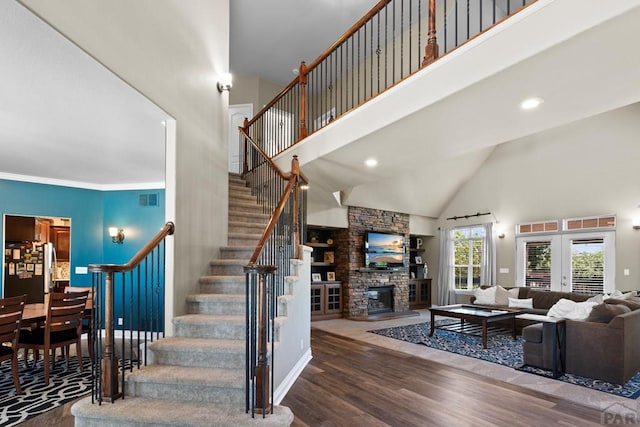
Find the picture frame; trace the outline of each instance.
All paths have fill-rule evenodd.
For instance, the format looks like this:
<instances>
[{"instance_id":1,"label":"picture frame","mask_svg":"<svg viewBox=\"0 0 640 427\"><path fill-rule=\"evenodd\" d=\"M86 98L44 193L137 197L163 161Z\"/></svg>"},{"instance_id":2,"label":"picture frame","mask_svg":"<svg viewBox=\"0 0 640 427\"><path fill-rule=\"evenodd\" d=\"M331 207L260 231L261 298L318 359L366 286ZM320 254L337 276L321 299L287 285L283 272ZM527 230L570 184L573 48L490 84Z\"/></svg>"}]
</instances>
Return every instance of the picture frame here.
<instances>
[{"instance_id":1,"label":"picture frame","mask_svg":"<svg viewBox=\"0 0 640 427\"><path fill-rule=\"evenodd\" d=\"M312 274L311 278L313 282L320 281L322 281L320 273L312 273Z\"/></svg>"},{"instance_id":2,"label":"picture frame","mask_svg":"<svg viewBox=\"0 0 640 427\"><path fill-rule=\"evenodd\" d=\"M421 256L415 256L415 263L418 264L423 264L423 261Z\"/></svg>"},{"instance_id":3,"label":"picture frame","mask_svg":"<svg viewBox=\"0 0 640 427\"><path fill-rule=\"evenodd\" d=\"M333 251L325 251L323 257L324 263L331 264L333 264L335 261L335 255Z\"/></svg>"},{"instance_id":4,"label":"picture frame","mask_svg":"<svg viewBox=\"0 0 640 427\"><path fill-rule=\"evenodd\" d=\"M335 273L336 272L330 271L328 272L327 273L327 281L334 281L336 280Z\"/></svg>"}]
</instances>

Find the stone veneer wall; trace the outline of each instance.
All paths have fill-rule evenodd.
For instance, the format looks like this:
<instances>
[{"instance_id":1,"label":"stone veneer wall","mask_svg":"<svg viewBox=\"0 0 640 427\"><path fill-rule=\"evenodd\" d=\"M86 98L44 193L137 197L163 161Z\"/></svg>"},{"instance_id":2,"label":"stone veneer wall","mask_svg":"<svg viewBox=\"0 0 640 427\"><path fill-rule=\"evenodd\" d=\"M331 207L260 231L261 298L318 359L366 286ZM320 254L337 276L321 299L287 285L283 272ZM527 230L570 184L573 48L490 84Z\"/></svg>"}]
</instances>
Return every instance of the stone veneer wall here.
<instances>
[{"instance_id":1,"label":"stone veneer wall","mask_svg":"<svg viewBox=\"0 0 640 427\"><path fill-rule=\"evenodd\" d=\"M409 292L408 287L409 273L408 268L389 272L382 271L366 272L359 271L364 267L364 234L368 230L401 234L405 236L405 244L408 249L409 239L409 215L395 212L358 207L349 207L348 214L349 227L347 231L348 255L348 278L343 288L345 310L344 315L351 318L367 318L367 301L366 292L369 287L395 285L394 292L394 312L400 312L409 310ZM409 251L407 250L404 257L405 265L409 266Z\"/></svg>"}]
</instances>

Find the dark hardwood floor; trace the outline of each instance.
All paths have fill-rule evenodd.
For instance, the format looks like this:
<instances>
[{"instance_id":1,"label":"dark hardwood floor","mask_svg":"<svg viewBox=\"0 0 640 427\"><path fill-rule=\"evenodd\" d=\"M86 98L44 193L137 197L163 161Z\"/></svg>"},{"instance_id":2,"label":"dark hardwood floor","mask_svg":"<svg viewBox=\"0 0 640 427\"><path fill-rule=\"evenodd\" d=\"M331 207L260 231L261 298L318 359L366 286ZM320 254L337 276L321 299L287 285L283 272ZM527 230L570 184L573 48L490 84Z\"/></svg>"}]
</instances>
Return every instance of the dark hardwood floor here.
<instances>
[{"instance_id":1,"label":"dark hardwood floor","mask_svg":"<svg viewBox=\"0 0 640 427\"><path fill-rule=\"evenodd\" d=\"M600 426L601 415L599 411L518 386L487 378L413 356L318 330L311 329L313 359L297 380L281 404L290 408L296 417L292 426L368 426L545 426Z\"/></svg>"}]
</instances>

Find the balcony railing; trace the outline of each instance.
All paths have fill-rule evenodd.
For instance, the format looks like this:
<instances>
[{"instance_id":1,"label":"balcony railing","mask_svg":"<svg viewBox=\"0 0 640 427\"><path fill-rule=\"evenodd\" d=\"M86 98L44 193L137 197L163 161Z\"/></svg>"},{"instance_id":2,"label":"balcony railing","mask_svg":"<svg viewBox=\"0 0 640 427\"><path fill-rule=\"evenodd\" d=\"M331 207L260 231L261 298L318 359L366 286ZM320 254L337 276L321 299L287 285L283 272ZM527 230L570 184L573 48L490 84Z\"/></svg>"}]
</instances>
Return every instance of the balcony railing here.
<instances>
[{"instance_id":1,"label":"balcony railing","mask_svg":"<svg viewBox=\"0 0 640 427\"><path fill-rule=\"evenodd\" d=\"M297 77L288 85L253 118L245 123L245 131L268 156L273 157L422 69L441 57L538 0L382 0L339 38L311 64L301 63ZM251 167L245 162L245 172ZM246 160L248 147L244 146Z\"/></svg>"}]
</instances>

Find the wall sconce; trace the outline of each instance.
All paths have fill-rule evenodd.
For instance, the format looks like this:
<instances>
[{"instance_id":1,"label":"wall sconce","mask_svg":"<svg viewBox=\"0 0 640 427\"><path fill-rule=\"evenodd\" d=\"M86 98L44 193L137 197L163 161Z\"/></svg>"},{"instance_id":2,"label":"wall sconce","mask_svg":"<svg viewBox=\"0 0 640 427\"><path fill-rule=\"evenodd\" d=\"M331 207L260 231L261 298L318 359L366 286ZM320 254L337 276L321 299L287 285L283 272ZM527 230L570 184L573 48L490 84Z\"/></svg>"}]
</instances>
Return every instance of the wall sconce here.
<instances>
[{"instance_id":1,"label":"wall sconce","mask_svg":"<svg viewBox=\"0 0 640 427\"><path fill-rule=\"evenodd\" d=\"M637 217L632 219L632 226L634 230L640 230L640 217Z\"/></svg>"},{"instance_id":2,"label":"wall sconce","mask_svg":"<svg viewBox=\"0 0 640 427\"><path fill-rule=\"evenodd\" d=\"M224 91L229 91L232 87L232 74L230 73L224 73L220 76L220 80L217 83L217 88L220 93Z\"/></svg>"},{"instance_id":3,"label":"wall sconce","mask_svg":"<svg viewBox=\"0 0 640 427\"><path fill-rule=\"evenodd\" d=\"M500 232L497 237L500 239L504 239L505 238L505 234L504 232Z\"/></svg>"},{"instance_id":4,"label":"wall sconce","mask_svg":"<svg viewBox=\"0 0 640 427\"><path fill-rule=\"evenodd\" d=\"M115 227L109 227L108 231L109 235L111 238L113 243L120 244L122 244L125 237L123 229Z\"/></svg>"}]
</instances>

